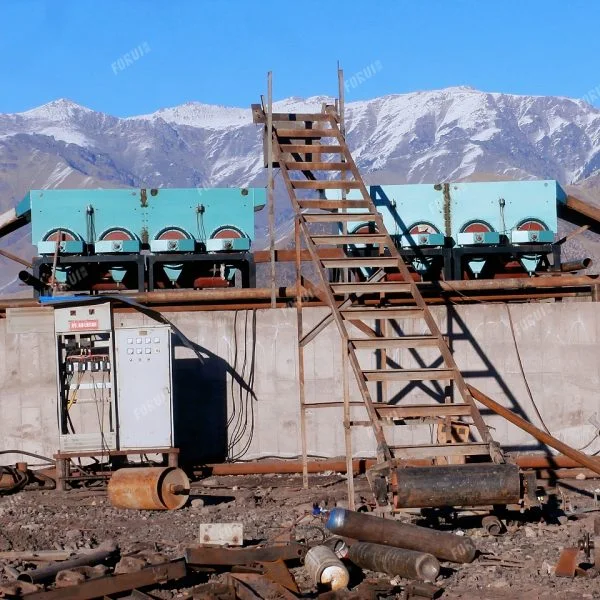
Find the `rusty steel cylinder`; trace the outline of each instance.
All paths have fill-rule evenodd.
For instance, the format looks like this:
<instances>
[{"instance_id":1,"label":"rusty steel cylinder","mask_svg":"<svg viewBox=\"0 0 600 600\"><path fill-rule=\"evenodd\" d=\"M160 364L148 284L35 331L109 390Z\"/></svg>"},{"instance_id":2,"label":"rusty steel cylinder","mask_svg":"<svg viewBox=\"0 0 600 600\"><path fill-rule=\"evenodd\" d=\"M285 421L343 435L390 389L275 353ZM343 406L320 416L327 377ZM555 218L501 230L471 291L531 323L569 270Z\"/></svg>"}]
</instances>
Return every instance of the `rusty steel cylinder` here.
<instances>
[{"instance_id":1,"label":"rusty steel cylinder","mask_svg":"<svg viewBox=\"0 0 600 600\"><path fill-rule=\"evenodd\" d=\"M440 563L433 555L416 551L365 542L358 542L350 546L348 557L353 563L362 568L395 576L400 576L405 578L431 582L435 581L440 571Z\"/></svg>"},{"instance_id":2,"label":"rusty steel cylinder","mask_svg":"<svg viewBox=\"0 0 600 600\"><path fill-rule=\"evenodd\" d=\"M108 484L108 496L112 505L118 508L149 510L174 510L184 506L189 496L190 486L189 479L183 470L173 467L144 467L142 468L123 468L113 473Z\"/></svg>"},{"instance_id":3,"label":"rusty steel cylinder","mask_svg":"<svg viewBox=\"0 0 600 600\"><path fill-rule=\"evenodd\" d=\"M329 585L333 591L342 589L347 587L349 580L349 575L348 571L344 565L336 555L332 549L323 545L312 547L307 553L305 557L305 567L308 573L316 584Z\"/></svg>"},{"instance_id":4,"label":"rusty steel cylinder","mask_svg":"<svg viewBox=\"0 0 600 600\"><path fill-rule=\"evenodd\" d=\"M399 508L412 508L458 506L476 506L519 503L521 487L518 465L506 464L480 463L481 464L450 465L427 467L405 467L396 469L392 475L392 488L395 506Z\"/></svg>"},{"instance_id":5,"label":"rusty steel cylinder","mask_svg":"<svg viewBox=\"0 0 600 600\"><path fill-rule=\"evenodd\" d=\"M476 551L474 543L470 538L414 525L406 524L393 520L351 511L340 508L335 508L331 512L325 527L334 534L355 539L360 541L377 543L431 554L439 559L460 563L471 563L475 557Z\"/></svg>"}]
</instances>

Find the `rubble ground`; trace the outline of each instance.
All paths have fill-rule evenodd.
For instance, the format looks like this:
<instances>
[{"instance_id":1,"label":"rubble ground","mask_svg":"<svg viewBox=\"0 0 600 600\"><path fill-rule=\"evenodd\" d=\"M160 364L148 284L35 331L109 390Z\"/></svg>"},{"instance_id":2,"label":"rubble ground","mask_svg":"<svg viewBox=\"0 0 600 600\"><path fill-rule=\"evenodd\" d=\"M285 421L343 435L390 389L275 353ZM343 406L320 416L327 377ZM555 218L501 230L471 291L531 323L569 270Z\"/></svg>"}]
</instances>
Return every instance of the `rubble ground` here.
<instances>
[{"instance_id":1,"label":"rubble ground","mask_svg":"<svg viewBox=\"0 0 600 600\"><path fill-rule=\"evenodd\" d=\"M306 539L313 545L329 535L324 528L325 515L313 515L313 504L318 503L325 511L337 505L345 505L346 485L344 477L336 474L310 476L310 489L303 489L301 477L292 475L229 476L207 478L194 483L190 500L184 509L176 511L145 511L116 509L111 506L103 489L89 488L65 492L47 491L31 491L0 497L0 551L63 549L76 551L95 547L107 539L116 541L123 555L146 549L157 551L169 558L179 557L188 545L197 543L200 523L243 522L245 541L271 541L293 528L296 539ZM506 600L520 598L531 600L600 598L600 578L558 578L553 573L562 548L575 546L585 532L593 532L596 501L593 491L600 486L596 480L562 482L548 492L568 511L591 510L569 518L559 510L542 518L530 519L516 513L507 520L507 532L497 537L490 536L480 526L479 517L460 518L445 526L448 530L471 536L481 555L471 564L462 565L443 563L442 573L436 583L444 588L442 598L456 600ZM301 566L291 568L304 597L315 597L318 591ZM24 562L1 560L0 581L10 581L10 567L20 570L34 567ZM152 594L165 599L186 597L185 591L171 585ZM357 496L369 497L368 486L363 476L356 479ZM366 573L367 576L390 580L388 575Z\"/></svg>"}]
</instances>

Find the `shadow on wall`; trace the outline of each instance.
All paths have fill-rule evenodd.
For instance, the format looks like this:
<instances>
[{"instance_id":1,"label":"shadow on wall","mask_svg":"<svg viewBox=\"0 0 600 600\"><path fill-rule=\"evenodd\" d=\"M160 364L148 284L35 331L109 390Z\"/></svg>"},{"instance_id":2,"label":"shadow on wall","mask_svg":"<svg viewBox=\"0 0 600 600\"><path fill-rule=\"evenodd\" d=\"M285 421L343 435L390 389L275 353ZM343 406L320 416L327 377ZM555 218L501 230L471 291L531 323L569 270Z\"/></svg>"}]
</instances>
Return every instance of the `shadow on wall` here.
<instances>
[{"instance_id":1,"label":"shadow on wall","mask_svg":"<svg viewBox=\"0 0 600 600\"><path fill-rule=\"evenodd\" d=\"M254 403L258 400L253 390L254 384L256 336L256 311L237 311L234 318L232 346L234 354L232 364L200 345L190 342L196 356L177 357L177 349L186 347L175 339L175 357L173 361L173 389L175 446L180 448L180 463L185 466L197 466L208 463L239 459L246 453L252 441L254 432ZM238 336L238 321L242 321L243 334ZM231 404L231 410L228 415L228 396Z\"/></svg>"},{"instance_id":2,"label":"shadow on wall","mask_svg":"<svg viewBox=\"0 0 600 600\"><path fill-rule=\"evenodd\" d=\"M484 364L484 368L480 370L463 370L463 375L466 381L476 387L480 387L478 380L494 379L510 403L509 409L522 418L535 424L531 417L524 409L481 346L477 341L454 306L447 305L447 329L446 334L450 342L450 346L452 350L452 342L463 340L467 342ZM531 443L524 445L503 445L503 449L508 452L539 451L543 450L550 453L550 448L531 437ZM478 404L479 408L484 420L495 413Z\"/></svg>"}]
</instances>

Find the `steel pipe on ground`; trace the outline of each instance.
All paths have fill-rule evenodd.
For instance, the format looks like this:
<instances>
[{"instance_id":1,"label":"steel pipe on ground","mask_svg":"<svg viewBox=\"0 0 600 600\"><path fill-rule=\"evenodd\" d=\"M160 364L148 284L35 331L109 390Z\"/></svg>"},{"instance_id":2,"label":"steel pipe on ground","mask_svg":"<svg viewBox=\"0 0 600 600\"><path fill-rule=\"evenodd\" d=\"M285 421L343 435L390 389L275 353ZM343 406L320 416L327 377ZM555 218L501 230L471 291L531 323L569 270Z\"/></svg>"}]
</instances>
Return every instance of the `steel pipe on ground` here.
<instances>
[{"instance_id":1,"label":"steel pipe on ground","mask_svg":"<svg viewBox=\"0 0 600 600\"><path fill-rule=\"evenodd\" d=\"M402 523L398 521L355 512L340 508L335 508L331 512L325 527L334 534L361 541L377 543L431 554L439 559L460 563L471 563L475 557L476 549L473 541L469 538L414 525Z\"/></svg>"},{"instance_id":2,"label":"steel pipe on ground","mask_svg":"<svg viewBox=\"0 0 600 600\"><path fill-rule=\"evenodd\" d=\"M82 566L90 566L102 563L117 552L117 545L111 541L103 544L97 549L73 559L56 563L51 565L22 573L18 576L18 580L36 584L51 581L54 579L58 572L69 569Z\"/></svg>"}]
</instances>

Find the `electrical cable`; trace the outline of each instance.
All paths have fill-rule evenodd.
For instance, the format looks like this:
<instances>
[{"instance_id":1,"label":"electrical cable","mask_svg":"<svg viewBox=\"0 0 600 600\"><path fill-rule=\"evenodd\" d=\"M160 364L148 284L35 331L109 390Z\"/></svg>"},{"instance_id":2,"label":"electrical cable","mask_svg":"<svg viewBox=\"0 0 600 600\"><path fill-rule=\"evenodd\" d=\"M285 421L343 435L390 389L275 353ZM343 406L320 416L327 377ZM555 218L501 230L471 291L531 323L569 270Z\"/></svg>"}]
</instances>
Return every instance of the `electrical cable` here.
<instances>
[{"instance_id":1,"label":"electrical cable","mask_svg":"<svg viewBox=\"0 0 600 600\"><path fill-rule=\"evenodd\" d=\"M545 422L540 412L534 399L525 373L515 334L512 318L508 304L505 304L508 317L511 334L519 367L526 390L535 412L543 428L547 434L552 435L545 423Z\"/></svg>"}]
</instances>

